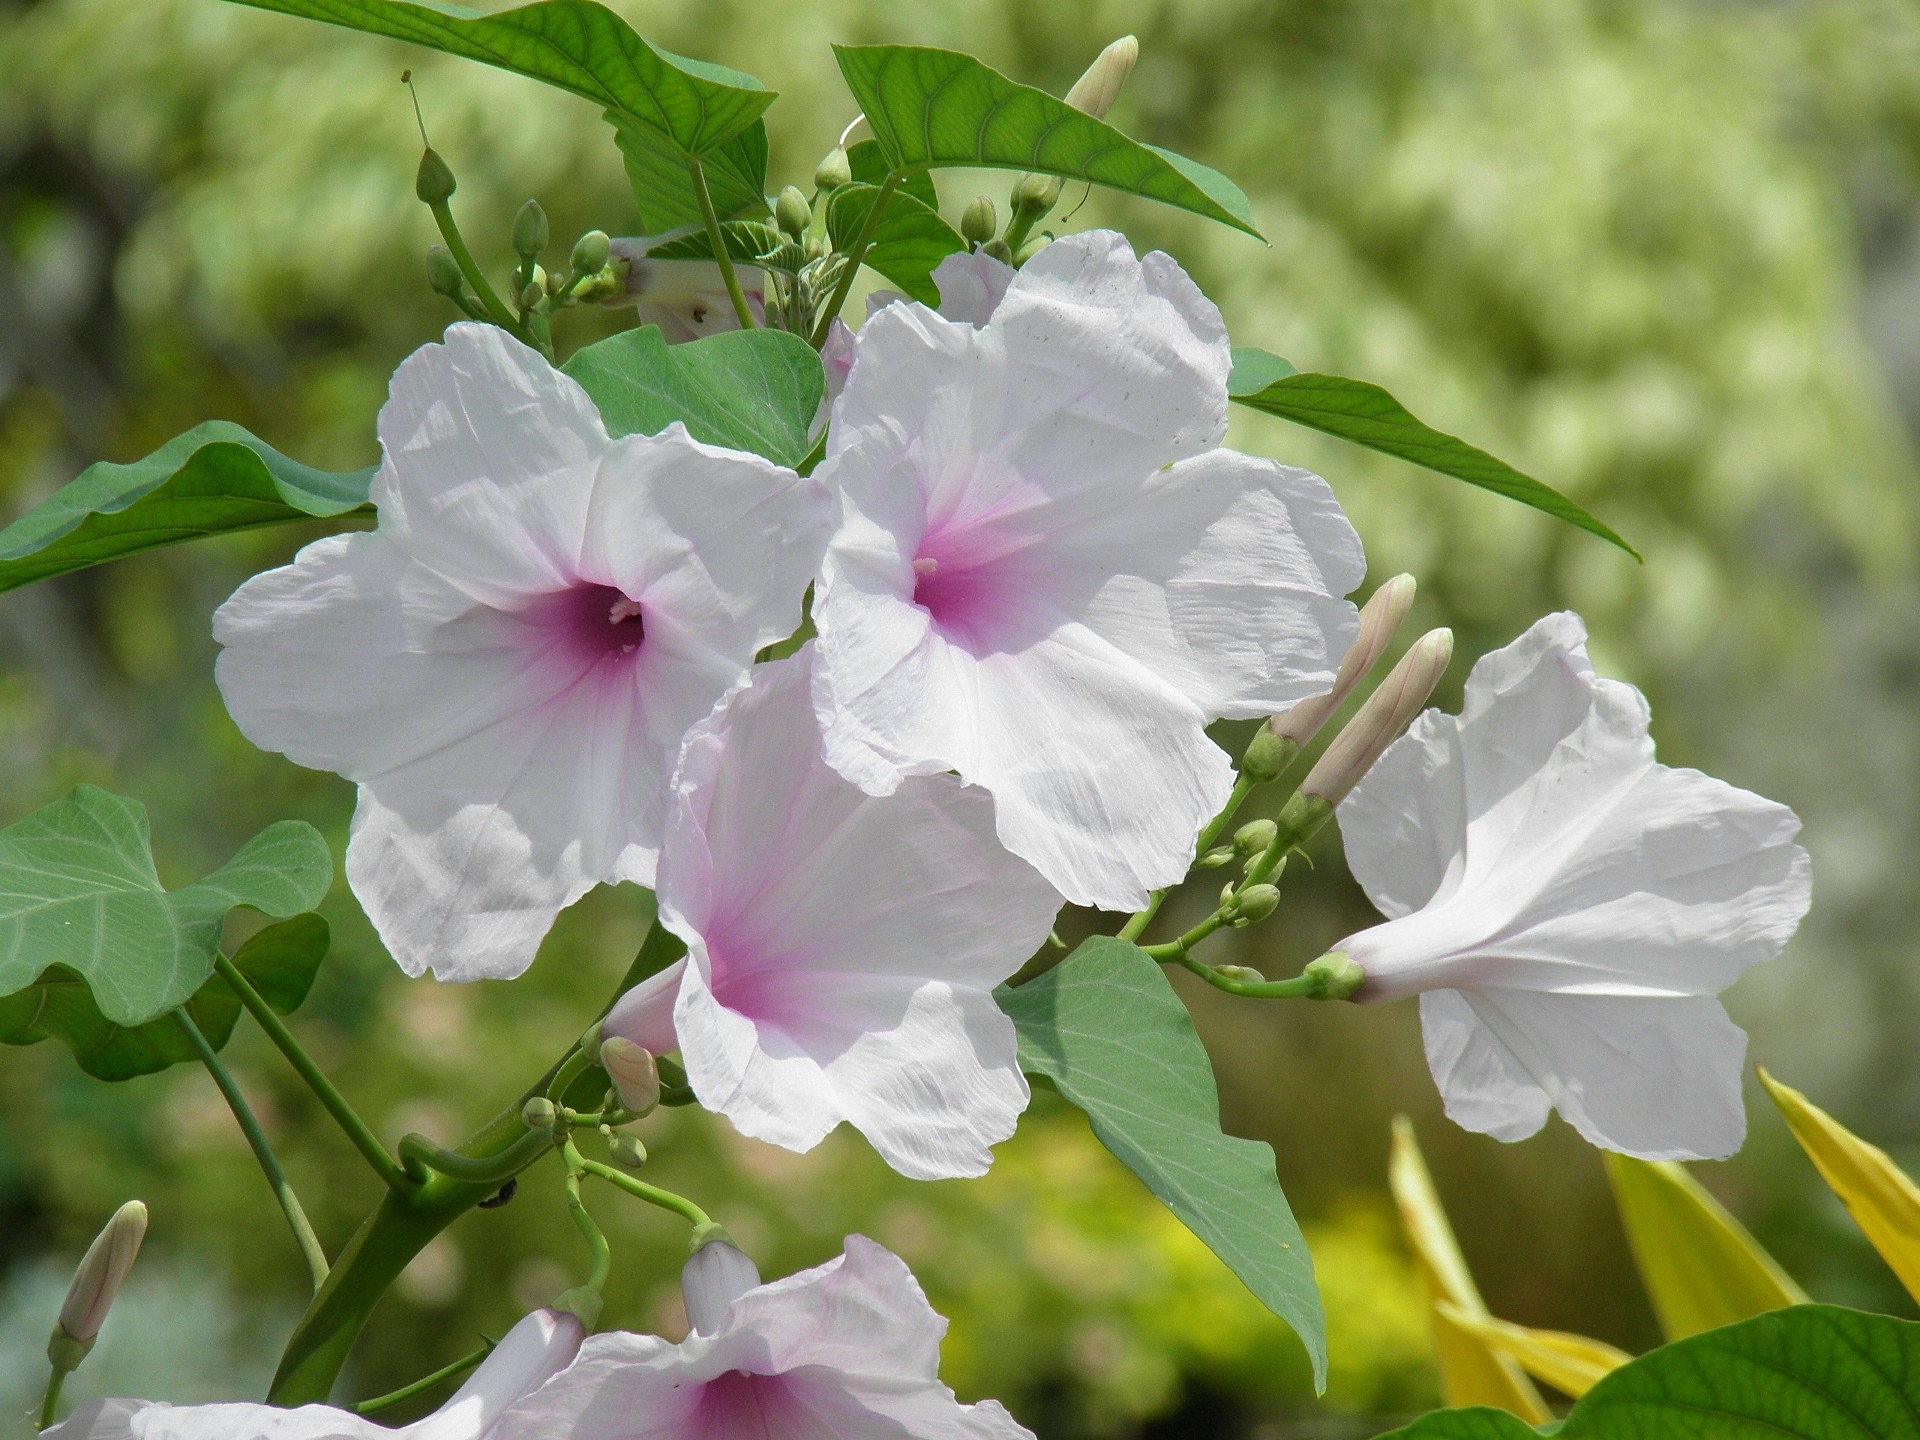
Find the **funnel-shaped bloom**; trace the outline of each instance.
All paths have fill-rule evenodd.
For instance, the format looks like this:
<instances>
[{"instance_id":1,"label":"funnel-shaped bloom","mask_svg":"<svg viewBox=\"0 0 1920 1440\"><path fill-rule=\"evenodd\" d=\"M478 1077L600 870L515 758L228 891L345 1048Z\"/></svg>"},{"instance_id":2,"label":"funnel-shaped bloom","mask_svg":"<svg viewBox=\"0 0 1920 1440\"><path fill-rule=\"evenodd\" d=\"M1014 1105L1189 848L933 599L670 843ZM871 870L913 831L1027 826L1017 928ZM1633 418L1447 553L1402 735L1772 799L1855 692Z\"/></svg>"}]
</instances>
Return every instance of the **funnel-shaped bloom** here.
<instances>
[{"instance_id":1,"label":"funnel-shaped bloom","mask_svg":"<svg viewBox=\"0 0 1920 1440\"><path fill-rule=\"evenodd\" d=\"M1451 1118L1464 1127L1514 1141L1538 1130L1553 1107L1594 1144L1649 1159L1720 1157L1736 1151L1746 1132L1739 1085L1746 1040L1715 997L1749 966L1779 954L1810 903L1810 869L1791 810L1698 773L1656 763L1645 700L1633 687L1594 676L1578 616L1548 615L1514 643L1475 665L1458 718L1428 710L1383 756L1337 810L1351 866L1375 905L1392 919L1339 944L1366 972L1359 1002L1419 994L1429 1062Z\"/></svg>"},{"instance_id":2,"label":"funnel-shaped bloom","mask_svg":"<svg viewBox=\"0 0 1920 1440\"><path fill-rule=\"evenodd\" d=\"M373 486L378 530L316 541L286 567L251 579L215 616L219 685L237 725L256 744L356 781L361 791L346 862L349 881L395 958L412 975L431 968L443 979L512 976L524 970L556 913L598 882L652 880L667 778L686 731L746 676L756 649L791 631L824 541L826 498L817 486L757 457L697 444L676 424L659 435L610 439L584 390L496 328L460 324L401 364L379 422L385 460Z\"/></svg>"},{"instance_id":3,"label":"funnel-shaped bloom","mask_svg":"<svg viewBox=\"0 0 1920 1440\"><path fill-rule=\"evenodd\" d=\"M1263 716L1328 689L1358 626L1346 595L1362 578L1361 545L1330 491L1318 477L1216 447L1225 432L1229 346L1218 312L1166 255L1137 259L1120 235L1096 231L1053 243L1018 272L984 324L949 320L915 303L890 304L865 322L820 473L841 506L814 607L821 649L816 691L829 763L872 794L887 794L907 776L953 771L993 793L1000 839L1075 902L1130 910L1184 875L1198 829L1222 806L1233 783L1230 762L1203 734L1211 718Z\"/></svg>"},{"instance_id":4,"label":"funnel-shaped bloom","mask_svg":"<svg viewBox=\"0 0 1920 1440\"><path fill-rule=\"evenodd\" d=\"M245 1403L177 1407L164 1404L114 1399L82 1404L67 1421L43 1433L51 1440L498 1440L502 1413L570 1365L580 1348L585 1329L574 1315L543 1309L524 1317L506 1336L454 1396L432 1414L397 1430L331 1407L312 1405L290 1410Z\"/></svg>"},{"instance_id":5,"label":"funnel-shaped bloom","mask_svg":"<svg viewBox=\"0 0 1920 1440\"><path fill-rule=\"evenodd\" d=\"M656 888L661 921L688 944L688 958L622 997L602 1028L657 1053L678 1049L697 1097L750 1136L804 1152L844 1120L858 1128L894 1168L918 1179L980 1174L990 1165L990 1146L1010 1136L1029 1095L1016 1061L1015 1031L991 995L1045 939L1060 899L1032 869L997 844L990 798L946 775L915 777L883 799L867 795L824 764L810 692L811 648L757 670L755 680L691 734L678 773Z\"/></svg>"},{"instance_id":6,"label":"funnel-shaped bloom","mask_svg":"<svg viewBox=\"0 0 1920 1440\"><path fill-rule=\"evenodd\" d=\"M760 1286L748 1262L688 1285L687 1301L695 1330L678 1346L653 1336L613 1333L590 1337L573 1366L504 1416L488 1440L1033 1440L997 1402L963 1406L938 1379L939 1343L946 1328L901 1260L864 1237L851 1236L842 1256L812 1270ZM731 1293L715 1289L716 1281L731 1276Z\"/></svg>"},{"instance_id":7,"label":"funnel-shaped bloom","mask_svg":"<svg viewBox=\"0 0 1920 1440\"><path fill-rule=\"evenodd\" d=\"M633 306L641 323L658 326L667 344L684 343L707 335L740 330L740 322L718 264L711 260L651 258L650 251L700 229L696 226L653 237L615 238L609 247L612 258L625 266L624 283L605 303L610 307ZM756 267L736 266L736 277L756 323L764 323L764 277Z\"/></svg>"}]
</instances>

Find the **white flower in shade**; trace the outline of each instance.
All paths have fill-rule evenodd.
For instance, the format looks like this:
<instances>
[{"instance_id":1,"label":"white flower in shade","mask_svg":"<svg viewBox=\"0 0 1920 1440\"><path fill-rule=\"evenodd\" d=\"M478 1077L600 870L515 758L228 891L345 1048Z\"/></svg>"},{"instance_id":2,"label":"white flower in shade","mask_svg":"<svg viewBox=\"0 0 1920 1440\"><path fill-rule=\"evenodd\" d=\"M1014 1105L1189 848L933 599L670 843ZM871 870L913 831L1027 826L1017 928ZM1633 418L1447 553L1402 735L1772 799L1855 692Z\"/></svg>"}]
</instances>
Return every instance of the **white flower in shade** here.
<instances>
[{"instance_id":1,"label":"white flower in shade","mask_svg":"<svg viewBox=\"0 0 1920 1440\"><path fill-rule=\"evenodd\" d=\"M683 1284L692 1333L678 1346L653 1336L613 1333L591 1337L570 1369L511 1409L489 1440L1032 1440L1031 1434L994 1401L964 1407L938 1379L939 1343L946 1329L904 1263L874 1242L852 1235L842 1255L818 1268L761 1286L747 1257L723 1244L710 1244L689 1264ZM726 1263L702 1264L722 1250Z\"/></svg>"},{"instance_id":2,"label":"white flower in shade","mask_svg":"<svg viewBox=\"0 0 1920 1440\"><path fill-rule=\"evenodd\" d=\"M610 243L610 256L625 265L625 284L604 303L610 307L633 306L641 323L658 326L666 343L681 343L742 328L719 265L711 260L650 258L650 250L700 231L698 225L651 237L617 238ZM764 275L755 267L736 265L736 277L756 324L765 324Z\"/></svg>"},{"instance_id":3,"label":"white flower in shade","mask_svg":"<svg viewBox=\"0 0 1920 1440\"><path fill-rule=\"evenodd\" d=\"M652 881L666 782L686 731L747 676L756 649L792 631L824 542L827 501L819 487L757 457L695 443L677 423L658 435L610 440L587 393L538 355L490 326L460 325L401 364L378 424L385 458L372 490L378 529L316 541L288 566L251 579L215 615L219 685L237 725L256 744L356 781L361 791L345 867L350 883L394 957L412 975L431 968L442 979L512 976L525 970L556 913L600 881Z\"/></svg>"},{"instance_id":4,"label":"white flower in shade","mask_svg":"<svg viewBox=\"0 0 1920 1440\"><path fill-rule=\"evenodd\" d=\"M1554 1107L1592 1143L1647 1159L1718 1158L1738 1149L1746 1129L1739 1087L1746 1040L1715 997L1751 965L1778 955L1810 904L1810 868L1791 810L1701 774L1656 763L1645 701L1634 687L1594 676L1578 616L1553 614L1473 668L1458 718L1428 710L1383 756L1337 811L1351 867L1375 905L1391 919L1338 945L1365 970L1360 1002L1419 994L1428 1060L1451 1119L1508 1141L1534 1134Z\"/></svg>"},{"instance_id":5,"label":"white flower in shade","mask_svg":"<svg viewBox=\"0 0 1920 1440\"><path fill-rule=\"evenodd\" d=\"M940 296L938 312L942 317L978 328L987 324L1017 272L1012 266L980 251L948 254L931 273ZM828 337L820 353L826 377L821 420L843 391L856 356L858 335L837 316L830 324ZM888 305L908 300L897 292L882 290L867 297L867 319Z\"/></svg>"},{"instance_id":6,"label":"white flower in shade","mask_svg":"<svg viewBox=\"0 0 1920 1440\"><path fill-rule=\"evenodd\" d=\"M1327 486L1315 476L1217 447L1225 431L1230 347L1217 310L1165 254L1136 259L1120 235L1096 231L1053 243L1017 273L983 324L949 320L917 304L893 303L866 321L819 472L841 506L813 611L820 634L816 692L829 763L872 794L887 794L906 777L951 770L994 794L999 837L1074 902L1131 910L1186 874L1196 833L1222 806L1233 783L1230 761L1203 733L1212 718L1263 716L1333 687L1337 662L1357 633L1349 592L1364 573L1360 543Z\"/></svg>"},{"instance_id":7,"label":"white flower in shade","mask_svg":"<svg viewBox=\"0 0 1920 1440\"><path fill-rule=\"evenodd\" d=\"M244 1403L178 1407L159 1403L115 1399L81 1404L67 1421L43 1433L50 1440L492 1440L501 1433L496 1423L515 1402L537 1389L572 1362L585 1335L580 1321L571 1314L542 1309L520 1320L453 1397L432 1414L399 1429L391 1429L345 1411L317 1405L290 1410Z\"/></svg>"},{"instance_id":8,"label":"white flower in shade","mask_svg":"<svg viewBox=\"0 0 1920 1440\"><path fill-rule=\"evenodd\" d=\"M991 995L1045 939L1060 899L1038 874L996 842L990 797L946 775L914 777L884 799L867 795L824 764L810 692L810 645L790 659L759 668L753 683L692 732L677 775L656 887L661 922L688 944L687 958L622 997L602 1028L657 1053L680 1050L695 1095L749 1136L804 1152L844 1120L859 1129L894 1168L917 1179L972 1175L988 1169L991 1146L1011 1135L1029 1094L1017 1063L1015 1032Z\"/></svg>"}]
</instances>

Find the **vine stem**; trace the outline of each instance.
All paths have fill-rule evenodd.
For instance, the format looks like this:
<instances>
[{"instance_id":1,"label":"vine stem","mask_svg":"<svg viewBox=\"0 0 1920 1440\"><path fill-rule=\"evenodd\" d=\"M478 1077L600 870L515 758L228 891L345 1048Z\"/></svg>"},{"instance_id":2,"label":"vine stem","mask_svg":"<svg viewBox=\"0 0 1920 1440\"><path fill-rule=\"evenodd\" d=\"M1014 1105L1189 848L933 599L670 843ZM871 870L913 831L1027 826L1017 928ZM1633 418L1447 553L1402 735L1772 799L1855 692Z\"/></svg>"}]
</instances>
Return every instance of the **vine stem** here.
<instances>
[{"instance_id":1,"label":"vine stem","mask_svg":"<svg viewBox=\"0 0 1920 1440\"><path fill-rule=\"evenodd\" d=\"M403 1403L475 1368L487 1358L495 1347L489 1344L398 1390L351 1406L349 1411L356 1415L370 1415Z\"/></svg>"},{"instance_id":2,"label":"vine stem","mask_svg":"<svg viewBox=\"0 0 1920 1440\"><path fill-rule=\"evenodd\" d=\"M225 1099L276 1197L308 1268L315 1292L326 1282L330 1266L293 1187L239 1087L189 1013L183 1007L172 1014Z\"/></svg>"},{"instance_id":3,"label":"vine stem","mask_svg":"<svg viewBox=\"0 0 1920 1440\"><path fill-rule=\"evenodd\" d=\"M391 1190L403 1194L415 1185L341 1093L308 1054L274 1010L233 962L223 955L215 955L215 969L219 973L378 1176Z\"/></svg>"},{"instance_id":4,"label":"vine stem","mask_svg":"<svg viewBox=\"0 0 1920 1440\"><path fill-rule=\"evenodd\" d=\"M832 323L844 306L865 255L870 247L883 214L906 175L903 171L890 172L875 198L853 246L847 253L846 264L828 304L820 315L809 341L816 351L825 344Z\"/></svg>"},{"instance_id":5,"label":"vine stem","mask_svg":"<svg viewBox=\"0 0 1920 1440\"><path fill-rule=\"evenodd\" d=\"M37 1426L42 1431L53 1425L61 1393L68 1371L55 1366L51 1374L44 1395Z\"/></svg>"},{"instance_id":6,"label":"vine stem","mask_svg":"<svg viewBox=\"0 0 1920 1440\"><path fill-rule=\"evenodd\" d=\"M479 266L452 216L450 205L443 200L429 205L442 239L490 320L501 328L530 345L536 343L535 337L508 309Z\"/></svg>"},{"instance_id":7,"label":"vine stem","mask_svg":"<svg viewBox=\"0 0 1920 1440\"><path fill-rule=\"evenodd\" d=\"M724 283L742 329L749 330L759 328L741 287L710 192L703 167L697 157L689 157L688 169L707 233L711 241Z\"/></svg>"},{"instance_id":8,"label":"vine stem","mask_svg":"<svg viewBox=\"0 0 1920 1440\"><path fill-rule=\"evenodd\" d=\"M680 1216L697 1228L713 1225L711 1218L693 1201L645 1182L605 1164L580 1157L577 1164L582 1172L613 1184L633 1196Z\"/></svg>"}]
</instances>

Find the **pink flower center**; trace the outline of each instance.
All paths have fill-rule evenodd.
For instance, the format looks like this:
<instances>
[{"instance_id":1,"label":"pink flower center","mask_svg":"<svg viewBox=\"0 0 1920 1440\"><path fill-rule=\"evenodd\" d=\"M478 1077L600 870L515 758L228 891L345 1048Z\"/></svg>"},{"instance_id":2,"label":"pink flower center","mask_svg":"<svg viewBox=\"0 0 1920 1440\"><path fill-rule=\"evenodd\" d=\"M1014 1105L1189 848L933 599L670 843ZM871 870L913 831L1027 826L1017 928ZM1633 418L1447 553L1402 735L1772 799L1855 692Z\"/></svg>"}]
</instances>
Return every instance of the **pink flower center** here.
<instances>
[{"instance_id":1,"label":"pink flower center","mask_svg":"<svg viewBox=\"0 0 1920 1440\"><path fill-rule=\"evenodd\" d=\"M750 1374L736 1369L704 1384L689 1434L703 1440L812 1440L829 1434L803 1404L798 1402L784 1376Z\"/></svg>"},{"instance_id":2,"label":"pink flower center","mask_svg":"<svg viewBox=\"0 0 1920 1440\"><path fill-rule=\"evenodd\" d=\"M989 521L955 524L927 531L912 563L914 578L912 601L927 612L937 630L947 639L978 653L1016 646L1030 608L1027 601L1032 589L1021 555L1029 543L1022 537L1002 532Z\"/></svg>"},{"instance_id":3,"label":"pink flower center","mask_svg":"<svg viewBox=\"0 0 1920 1440\"><path fill-rule=\"evenodd\" d=\"M615 587L584 582L549 599L552 607L545 621L561 631L565 644L579 659L589 664L627 661L639 651L645 638L644 607Z\"/></svg>"}]
</instances>

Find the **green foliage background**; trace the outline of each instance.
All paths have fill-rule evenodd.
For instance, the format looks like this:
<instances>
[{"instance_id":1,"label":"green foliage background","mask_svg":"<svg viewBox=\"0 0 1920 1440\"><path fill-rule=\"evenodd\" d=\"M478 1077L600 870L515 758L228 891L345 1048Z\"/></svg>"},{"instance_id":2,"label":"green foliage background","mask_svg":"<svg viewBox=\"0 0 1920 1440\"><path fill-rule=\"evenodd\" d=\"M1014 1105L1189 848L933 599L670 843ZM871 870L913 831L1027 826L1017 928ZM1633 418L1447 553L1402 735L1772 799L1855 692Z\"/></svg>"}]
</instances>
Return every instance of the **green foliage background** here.
<instances>
[{"instance_id":1,"label":"green foliage background","mask_svg":"<svg viewBox=\"0 0 1920 1440\"><path fill-rule=\"evenodd\" d=\"M1135 31L1144 55L1114 117L1129 132L1218 166L1245 186L1271 245L1098 193L1072 224L1118 223L1191 267L1244 343L1384 384L1419 414L1561 487L1636 543L1646 565L1519 507L1256 415L1238 419L1235 442L1326 473L1367 539L1376 579L1406 568L1422 577L1421 620L1455 625L1470 657L1562 604L1587 614L1601 666L1648 689L1663 755L1788 801L1806 818L1819 903L1789 954L1732 993L1758 1059L1906 1160L1920 1160L1920 978L1910 877L1920 860L1920 654L1913 424L1920 421L1920 11L1900 0L1804 0L1760 6L1665 0L1113 0L1082 6L627 0L617 6L656 44L747 69L784 94L770 117L776 177L802 179L850 117L828 40L949 44L1058 93L1108 38ZM452 318L421 276L432 223L410 192L418 141L397 73L412 65L436 144L461 178L455 206L485 260L504 269L512 210L537 195L557 238L635 223L611 137L589 105L480 68L210 0L0 2L0 512L11 517L96 458L131 459L210 415L237 420L296 458L341 469L373 460L370 422L392 365ZM1273 1142L1327 1291L1334 1376L1326 1407L1312 1402L1298 1348L1059 1106L1044 1099L983 1183L911 1186L843 1133L805 1161L736 1138L723 1123L680 1113L649 1134L661 1172L726 1219L772 1272L818 1262L857 1228L900 1250L954 1323L947 1373L964 1395L999 1394L1044 1437L1362 1435L1435 1400L1421 1313L1381 1188L1390 1114L1412 1111L1494 1310L1641 1349L1655 1341L1594 1156L1561 1125L1517 1148L1459 1134L1440 1120L1410 1008L1263 1007L1202 990L1190 996L1217 1059L1230 1128ZM147 1198L155 1229L133 1293L74 1387L197 1399L253 1394L302 1289L299 1263L212 1085L191 1069L106 1088L50 1045L0 1054L0 1409L25 1405L66 1265L120 1199ZM91 780L145 801L168 883L204 873L267 821L300 815L344 844L350 787L250 750L213 691L207 616L243 575L292 553L286 532L164 552L0 597L0 823ZM606 892L567 915L528 980L458 989L402 980L341 888L325 906L339 944L300 1023L382 1131L455 1138L546 1062L600 1000L645 930L644 896ZM551 1174L535 1172L509 1207L473 1216L423 1256L376 1325L352 1383L375 1394L444 1361L562 1286L580 1265ZM1821 1300L1910 1311L1755 1093L1748 1151L1704 1176ZM346 1236L373 1194L346 1148L245 1027L233 1053L330 1245ZM1329 836L1287 882L1289 907L1227 957L1285 973L1367 919ZM673 1226L606 1204L620 1259L610 1320L675 1326ZM978 187L1002 200L1008 176L947 179L949 219ZM621 323L595 315L561 333L579 344Z\"/></svg>"}]
</instances>

